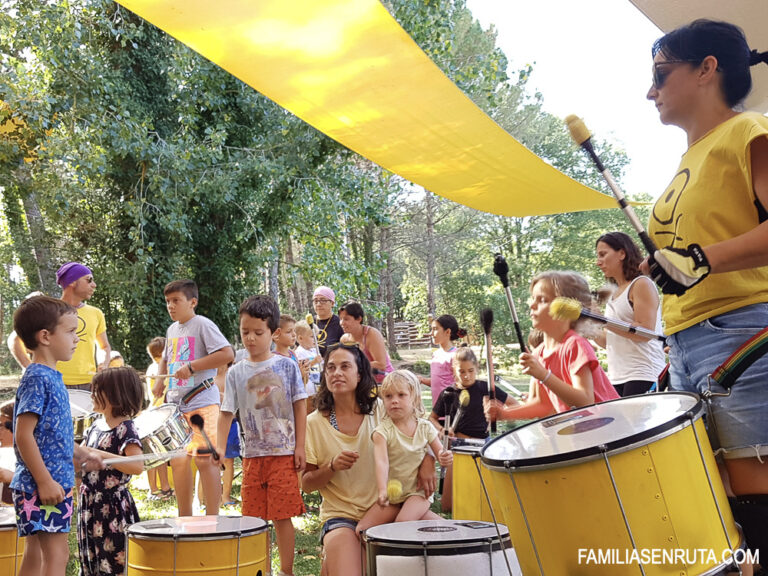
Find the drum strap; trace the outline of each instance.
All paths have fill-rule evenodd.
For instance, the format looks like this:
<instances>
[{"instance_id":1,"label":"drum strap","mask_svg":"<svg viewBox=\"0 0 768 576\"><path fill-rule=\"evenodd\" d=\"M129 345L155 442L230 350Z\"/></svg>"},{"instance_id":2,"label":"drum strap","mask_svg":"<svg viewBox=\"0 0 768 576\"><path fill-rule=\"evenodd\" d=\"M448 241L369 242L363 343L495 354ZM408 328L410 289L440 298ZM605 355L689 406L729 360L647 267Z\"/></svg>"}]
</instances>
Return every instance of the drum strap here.
<instances>
[{"instance_id":1,"label":"drum strap","mask_svg":"<svg viewBox=\"0 0 768 576\"><path fill-rule=\"evenodd\" d=\"M196 385L190 390L182 397L182 402L187 405L191 400L201 392L210 388L215 385L214 378L210 378L203 381Z\"/></svg>"},{"instance_id":2,"label":"drum strap","mask_svg":"<svg viewBox=\"0 0 768 576\"><path fill-rule=\"evenodd\" d=\"M743 344L734 352L719 366L711 373L711 378L720 385L727 390L734 384L738 377L742 374L756 361L768 351L768 327L758 333Z\"/></svg>"}]
</instances>

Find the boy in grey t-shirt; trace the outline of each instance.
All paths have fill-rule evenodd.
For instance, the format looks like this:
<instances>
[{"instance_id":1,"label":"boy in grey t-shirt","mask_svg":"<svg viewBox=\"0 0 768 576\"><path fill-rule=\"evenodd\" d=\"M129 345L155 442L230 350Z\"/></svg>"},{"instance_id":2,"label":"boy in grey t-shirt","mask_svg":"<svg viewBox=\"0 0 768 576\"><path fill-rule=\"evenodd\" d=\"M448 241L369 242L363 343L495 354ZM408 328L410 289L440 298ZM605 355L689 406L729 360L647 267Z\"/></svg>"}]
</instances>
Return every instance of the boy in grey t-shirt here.
<instances>
[{"instance_id":1,"label":"boy in grey t-shirt","mask_svg":"<svg viewBox=\"0 0 768 576\"><path fill-rule=\"evenodd\" d=\"M165 351L159 368L160 374L171 374L166 401L178 404L183 415L189 422L192 415L199 415L204 421L204 430L215 447L217 441L216 429L219 412L220 396L214 378L218 367L226 365L234 359L234 354L229 343L214 323L206 317L196 315L195 310L198 300L198 288L192 280L178 280L165 285L164 293L168 312L174 322L167 330ZM193 426L194 434L187 448L188 455L171 460L179 513L180 516L192 516L193 480L191 461L193 457L200 473L205 501L207 515L218 515L221 486L219 467L209 454L197 454L198 449L207 448L207 444L198 430ZM156 397L163 393L165 378L157 377L153 391Z\"/></svg>"}]
</instances>

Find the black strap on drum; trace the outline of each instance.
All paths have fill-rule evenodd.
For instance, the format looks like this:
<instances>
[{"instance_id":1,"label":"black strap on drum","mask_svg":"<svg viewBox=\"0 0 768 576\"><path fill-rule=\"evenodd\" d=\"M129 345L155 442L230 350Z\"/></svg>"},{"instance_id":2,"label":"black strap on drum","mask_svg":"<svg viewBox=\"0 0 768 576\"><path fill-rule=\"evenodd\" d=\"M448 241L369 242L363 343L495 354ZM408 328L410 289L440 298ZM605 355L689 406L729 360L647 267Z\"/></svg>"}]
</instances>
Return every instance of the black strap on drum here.
<instances>
[{"instance_id":1,"label":"black strap on drum","mask_svg":"<svg viewBox=\"0 0 768 576\"><path fill-rule=\"evenodd\" d=\"M735 382L751 365L768 352L768 326L743 344L735 351L719 366L712 372L711 378L726 390L730 389Z\"/></svg>"}]
</instances>

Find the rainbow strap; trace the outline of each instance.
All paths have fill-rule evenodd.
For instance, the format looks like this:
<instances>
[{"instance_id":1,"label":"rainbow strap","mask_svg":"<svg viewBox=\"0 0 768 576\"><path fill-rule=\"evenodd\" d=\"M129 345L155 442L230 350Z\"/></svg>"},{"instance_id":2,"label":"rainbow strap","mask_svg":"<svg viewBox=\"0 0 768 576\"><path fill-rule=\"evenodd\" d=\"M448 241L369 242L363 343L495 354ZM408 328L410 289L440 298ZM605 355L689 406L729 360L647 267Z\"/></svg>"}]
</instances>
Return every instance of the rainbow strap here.
<instances>
[{"instance_id":1,"label":"rainbow strap","mask_svg":"<svg viewBox=\"0 0 768 576\"><path fill-rule=\"evenodd\" d=\"M718 367L714 370L711 376L716 382L728 390L734 384L738 377L752 365L756 361L768 351L768 326L743 344Z\"/></svg>"}]
</instances>

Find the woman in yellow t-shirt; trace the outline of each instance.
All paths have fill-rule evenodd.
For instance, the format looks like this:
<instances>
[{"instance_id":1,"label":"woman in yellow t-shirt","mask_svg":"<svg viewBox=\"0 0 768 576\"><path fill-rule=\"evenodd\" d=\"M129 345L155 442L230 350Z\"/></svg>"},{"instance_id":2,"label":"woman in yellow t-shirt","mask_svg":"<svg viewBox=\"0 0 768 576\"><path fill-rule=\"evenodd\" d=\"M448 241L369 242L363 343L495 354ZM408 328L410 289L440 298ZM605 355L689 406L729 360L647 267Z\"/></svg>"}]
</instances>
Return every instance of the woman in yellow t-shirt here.
<instances>
[{"instance_id":1,"label":"woman in yellow t-shirt","mask_svg":"<svg viewBox=\"0 0 768 576\"><path fill-rule=\"evenodd\" d=\"M662 36L653 46L653 82L647 96L656 105L662 123L681 127L687 134L688 148L669 187L654 205L648 231L659 248L645 266L664 293L662 310L670 351L670 388L700 393L726 391L708 376L739 347L768 325L768 131L768 118L757 113L736 111L751 89L750 66L768 62L768 52L750 51L741 28L722 22L698 20ZM732 503L736 520L742 525L750 548L762 548L764 559L768 554L768 396L766 392L768 356L762 357L736 380L728 396L715 397L709 426L714 448L724 457L732 491L738 498Z\"/></svg>"},{"instance_id":2,"label":"woman in yellow t-shirt","mask_svg":"<svg viewBox=\"0 0 768 576\"><path fill-rule=\"evenodd\" d=\"M379 422L381 409L375 394L376 385L369 361L356 344L337 343L328 347L324 360L324 367L316 397L317 409L308 416L305 444L306 456L306 468L301 479L302 489L307 492L318 490L323 498L320 508L320 519L323 523L320 539L323 546L323 574L330 576L359 576L362 572L360 543L355 530L357 524L370 508L379 505L375 470L374 445L371 436ZM419 471L419 485L428 495L435 491L434 457L426 456ZM394 521L400 506L383 506L378 517L381 523Z\"/></svg>"}]
</instances>

